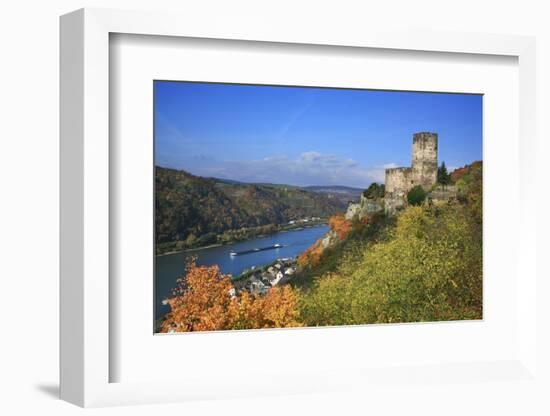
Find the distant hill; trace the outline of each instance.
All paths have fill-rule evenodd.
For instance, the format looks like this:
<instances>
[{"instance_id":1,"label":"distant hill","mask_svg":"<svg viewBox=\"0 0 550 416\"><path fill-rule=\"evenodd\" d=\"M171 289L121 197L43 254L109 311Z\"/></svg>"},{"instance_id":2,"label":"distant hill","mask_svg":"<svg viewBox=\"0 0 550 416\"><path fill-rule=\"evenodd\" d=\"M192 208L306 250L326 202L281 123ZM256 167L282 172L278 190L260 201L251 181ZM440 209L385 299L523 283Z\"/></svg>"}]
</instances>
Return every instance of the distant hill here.
<instances>
[{"instance_id":1,"label":"distant hill","mask_svg":"<svg viewBox=\"0 0 550 416\"><path fill-rule=\"evenodd\" d=\"M155 210L156 243L164 243L195 238L208 234L217 234L246 227L256 227L271 224L284 224L291 220L312 216L319 217L327 217L337 212L345 211L347 204L341 199L330 194L287 185L265 184L249 184L219 179L198 177L181 170L155 167Z\"/></svg>"},{"instance_id":2,"label":"distant hill","mask_svg":"<svg viewBox=\"0 0 550 416\"><path fill-rule=\"evenodd\" d=\"M344 203L351 201L359 200L360 196L364 189L350 187L346 186L337 186L312 186L304 187L303 189L314 192L319 193L326 194L334 198L338 199Z\"/></svg>"},{"instance_id":3,"label":"distant hill","mask_svg":"<svg viewBox=\"0 0 550 416\"><path fill-rule=\"evenodd\" d=\"M212 177L206 177L203 179L213 180L213 181L222 183L238 185L257 185L275 187L299 188L301 188L298 186L291 185L285 184L279 184L263 182L246 182L229 179Z\"/></svg>"}]
</instances>

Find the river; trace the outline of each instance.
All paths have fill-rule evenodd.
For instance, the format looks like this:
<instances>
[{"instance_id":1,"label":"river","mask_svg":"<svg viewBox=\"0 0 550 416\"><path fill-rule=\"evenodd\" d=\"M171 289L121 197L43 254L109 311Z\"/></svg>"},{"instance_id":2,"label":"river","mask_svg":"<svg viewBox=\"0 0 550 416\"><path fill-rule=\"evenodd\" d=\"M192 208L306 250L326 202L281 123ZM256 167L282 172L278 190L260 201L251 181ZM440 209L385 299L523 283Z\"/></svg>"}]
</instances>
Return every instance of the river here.
<instances>
[{"instance_id":1,"label":"river","mask_svg":"<svg viewBox=\"0 0 550 416\"><path fill-rule=\"evenodd\" d=\"M218 265L222 273L236 275L253 266L259 267L272 262L278 258L295 257L303 252L328 231L329 227L325 225L321 225L300 230L280 232L267 236L227 245L194 250L159 256L155 257L155 318L158 319L169 311L169 307L162 304L162 300L168 297L171 291L176 285L176 279L184 275L186 262L189 257L196 256L198 265ZM237 256L229 256L231 251L241 251L278 244L284 247Z\"/></svg>"}]
</instances>

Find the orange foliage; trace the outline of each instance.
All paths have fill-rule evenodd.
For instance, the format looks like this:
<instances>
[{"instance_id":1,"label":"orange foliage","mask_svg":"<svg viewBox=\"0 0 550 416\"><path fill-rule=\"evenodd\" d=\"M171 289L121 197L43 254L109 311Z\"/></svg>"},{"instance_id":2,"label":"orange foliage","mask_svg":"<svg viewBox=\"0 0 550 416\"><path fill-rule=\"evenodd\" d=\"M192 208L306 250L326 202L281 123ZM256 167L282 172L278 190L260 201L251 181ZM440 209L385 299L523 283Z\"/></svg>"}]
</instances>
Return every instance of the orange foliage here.
<instances>
[{"instance_id":1,"label":"orange foliage","mask_svg":"<svg viewBox=\"0 0 550 416\"><path fill-rule=\"evenodd\" d=\"M320 262L322 256L323 250L321 243L322 239L320 239L300 255L297 260L298 265L302 267L316 267Z\"/></svg>"},{"instance_id":2,"label":"orange foliage","mask_svg":"<svg viewBox=\"0 0 550 416\"><path fill-rule=\"evenodd\" d=\"M247 292L243 292L239 298L233 298L229 314L232 317L232 329L244 329L251 328L255 329L264 328L278 328L303 326L298 319L297 299L294 291L290 286L286 285L281 287L275 287L269 290L265 296L252 296Z\"/></svg>"},{"instance_id":3,"label":"orange foliage","mask_svg":"<svg viewBox=\"0 0 550 416\"><path fill-rule=\"evenodd\" d=\"M171 311L161 327L161 332L168 332L172 331L179 332L212 330L225 328L228 324L228 317L226 313L231 302L229 292L232 286L229 276L220 274L218 266L207 267L203 266L199 267L192 263L187 266L187 278L178 280L179 286L176 292L181 293L168 300Z\"/></svg>"},{"instance_id":4,"label":"orange foliage","mask_svg":"<svg viewBox=\"0 0 550 416\"><path fill-rule=\"evenodd\" d=\"M285 286L272 288L265 297L256 298L256 306L261 313L260 315L264 321L259 324L263 328L272 327L277 328L303 326L303 324L299 322L298 317L297 299L294 291L290 286L286 285Z\"/></svg>"},{"instance_id":5,"label":"orange foliage","mask_svg":"<svg viewBox=\"0 0 550 416\"><path fill-rule=\"evenodd\" d=\"M459 180L463 175L468 173L469 169L466 167L462 167L464 168L458 168L453 171L450 175L452 182L455 182Z\"/></svg>"},{"instance_id":6,"label":"orange foliage","mask_svg":"<svg viewBox=\"0 0 550 416\"><path fill-rule=\"evenodd\" d=\"M451 179L452 182L455 183L461 178L475 169L479 169L481 166L481 162L477 161L469 165L467 165L463 167L455 169L450 175Z\"/></svg>"},{"instance_id":7,"label":"orange foliage","mask_svg":"<svg viewBox=\"0 0 550 416\"><path fill-rule=\"evenodd\" d=\"M187 277L178 281L179 285L175 292L175 296L168 300L171 311L161 325L160 332L181 332L238 329L251 329L302 326L298 320L297 301L294 291L288 286L273 288L264 296L251 296L247 292L231 297L230 291L233 287L229 276L220 273L218 266L200 266L190 263L187 268Z\"/></svg>"},{"instance_id":8,"label":"orange foliage","mask_svg":"<svg viewBox=\"0 0 550 416\"><path fill-rule=\"evenodd\" d=\"M316 267L320 262L324 251L322 243L323 237L317 241L296 259L298 263L301 267ZM336 235L340 241L343 241L349 234L352 228L352 222L345 219L344 214L337 214L329 218L329 225L331 229ZM366 226L369 220L365 217L360 224Z\"/></svg>"},{"instance_id":9,"label":"orange foliage","mask_svg":"<svg viewBox=\"0 0 550 416\"><path fill-rule=\"evenodd\" d=\"M344 240L347 236L351 230L351 221L346 220L344 214L336 214L329 219L329 225L332 230L336 233L340 241Z\"/></svg>"}]
</instances>

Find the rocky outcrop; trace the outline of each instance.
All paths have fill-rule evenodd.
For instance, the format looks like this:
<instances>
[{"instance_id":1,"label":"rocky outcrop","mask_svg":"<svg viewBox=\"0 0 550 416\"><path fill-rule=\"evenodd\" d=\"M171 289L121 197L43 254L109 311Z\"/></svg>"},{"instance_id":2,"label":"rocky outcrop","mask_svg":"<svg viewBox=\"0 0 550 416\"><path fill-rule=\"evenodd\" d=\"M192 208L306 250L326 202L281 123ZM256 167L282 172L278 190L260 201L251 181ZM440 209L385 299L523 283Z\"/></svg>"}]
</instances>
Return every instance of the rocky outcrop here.
<instances>
[{"instance_id":1,"label":"rocky outcrop","mask_svg":"<svg viewBox=\"0 0 550 416\"><path fill-rule=\"evenodd\" d=\"M374 213L382 211L384 208L382 199L371 199L367 198L362 194L358 203L349 204L348 208L345 214L345 220L362 219Z\"/></svg>"}]
</instances>

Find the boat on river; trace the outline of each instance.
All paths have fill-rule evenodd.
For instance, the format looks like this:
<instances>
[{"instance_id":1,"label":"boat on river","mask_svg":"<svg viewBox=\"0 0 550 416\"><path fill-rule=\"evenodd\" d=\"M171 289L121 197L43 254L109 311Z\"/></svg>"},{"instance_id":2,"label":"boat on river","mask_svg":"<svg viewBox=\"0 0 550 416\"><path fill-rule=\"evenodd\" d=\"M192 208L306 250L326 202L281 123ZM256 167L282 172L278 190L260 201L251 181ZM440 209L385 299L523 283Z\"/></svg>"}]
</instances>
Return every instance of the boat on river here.
<instances>
[{"instance_id":1,"label":"boat on river","mask_svg":"<svg viewBox=\"0 0 550 416\"><path fill-rule=\"evenodd\" d=\"M230 256L235 256L248 254L263 251L280 248L284 246L283 245L278 243L273 245L269 246L240 251L236 252L237 251L232 251L230 252Z\"/></svg>"}]
</instances>

